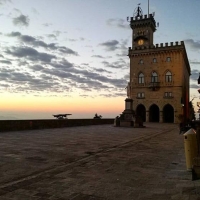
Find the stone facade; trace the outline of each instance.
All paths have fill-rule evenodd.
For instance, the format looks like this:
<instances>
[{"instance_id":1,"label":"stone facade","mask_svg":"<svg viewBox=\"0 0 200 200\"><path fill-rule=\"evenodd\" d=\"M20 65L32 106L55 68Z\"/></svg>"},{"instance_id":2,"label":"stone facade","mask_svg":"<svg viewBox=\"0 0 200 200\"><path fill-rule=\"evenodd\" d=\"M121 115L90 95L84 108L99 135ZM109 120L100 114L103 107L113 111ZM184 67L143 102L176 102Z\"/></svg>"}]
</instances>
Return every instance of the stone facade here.
<instances>
[{"instance_id":1,"label":"stone facade","mask_svg":"<svg viewBox=\"0 0 200 200\"><path fill-rule=\"evenodd\" d=\"M142 116L143 121L180 123L180 119L185 123L189 117L189 84L190 68L184 43L183 41L168 44L168 43L162 44L164 43L153 45L153 35L156 30L156 23L152 14L148 15L132 18L131 16L130 25L133 31L132 36L132 47L129 47L128 55L130 59L130 81L127 88L128 97L133 99L133 110L135 110L137 115Z\"/></svg>"}]
</instances>

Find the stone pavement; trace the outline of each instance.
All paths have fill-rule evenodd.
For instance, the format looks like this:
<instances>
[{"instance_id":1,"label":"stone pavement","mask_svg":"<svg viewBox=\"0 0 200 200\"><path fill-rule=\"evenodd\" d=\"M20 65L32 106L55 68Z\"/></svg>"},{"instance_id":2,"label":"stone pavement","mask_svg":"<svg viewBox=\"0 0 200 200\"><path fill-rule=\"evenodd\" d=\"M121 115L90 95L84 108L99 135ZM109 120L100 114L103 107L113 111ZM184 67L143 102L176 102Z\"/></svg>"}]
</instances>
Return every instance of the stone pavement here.
<instances>
[{"instance_id":1,"label":"stone pavement","mask_svg":"<svg viewBox=\"0 0 200 200\"><path fill-rule=\"evenodd\" d=\"M132 128L114 127L110 125L105 125L78 127L72 127L60 129L50 129L42 130L0 133L0 200L68 200L101 200L105 199L110 200L170 200L200 200L200 181L191 181L191 172L186 171L185 159L183 141L183 136L179 134L178 124L168 124L146 123L146 128Z\"/></svg>"}]
</instances>

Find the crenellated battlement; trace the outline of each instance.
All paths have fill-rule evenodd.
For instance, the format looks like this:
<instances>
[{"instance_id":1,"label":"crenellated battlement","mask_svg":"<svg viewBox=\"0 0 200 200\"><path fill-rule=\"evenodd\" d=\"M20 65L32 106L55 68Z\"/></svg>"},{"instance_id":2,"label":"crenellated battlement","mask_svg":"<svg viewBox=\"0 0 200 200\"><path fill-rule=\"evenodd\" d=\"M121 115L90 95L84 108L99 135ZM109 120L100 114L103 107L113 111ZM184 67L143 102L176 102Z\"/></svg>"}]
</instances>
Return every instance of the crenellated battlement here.
<instances>
[{"instance_id":1,"label":"crenellated battlement","mask_svg":"<svg viewBox=\"0 0 200 200\"><path fill-rule=\"evenodd\" d=\"M153 14L148 14L150 15L142 15L139 17L132 17L130 18L132 23L132 21L136 21L144 19L150 19L151 18L152 19L153 18Z\"/></svg>"},{"instance_id":2,"label":"crenellated battlement","mask_svg":"<svg viewBox=\"0 0 200 200\"><path fill-rule=\"evenodd\" d=\"M133 48L129 47L129 50L137 50L152 49L160 49L158 50L165 49L169 49L167 50L174 49L176 47L178 47L183 46L184 48L184 41L179 41L181 42L175 41L177 42L163 43L157 44L149 46L144 46L146 45L141 46L137 46L132 49Z\"/></svg>"},{"instance_id":3,"label":"crenellated battlement","mask_svg":"<svg viewBox=\"0 0 200 200\"><path fill-rule=\"evenodd\" d=\"M131 17L130 20L130 26L133 30L138 28L147 27L151 27L151 28L153 31L154 33L156 29L156 23L154 19L153 14L148 14L150 15L142 15L138 17L139 16L135 17Z\"/></svg>"},{"instance_id":4,"label":"crenellated battlement","mask_svg":"<svg viewBox=\"0 0 200 200\"><path fill-rule=\"evenodd\" d=\"M181 42L175 41L177 42L163 43L157 44L156 43L155 48L164 47L172 47L184 45L184 41L179 41Z\"/></svg>"}]
</instances>

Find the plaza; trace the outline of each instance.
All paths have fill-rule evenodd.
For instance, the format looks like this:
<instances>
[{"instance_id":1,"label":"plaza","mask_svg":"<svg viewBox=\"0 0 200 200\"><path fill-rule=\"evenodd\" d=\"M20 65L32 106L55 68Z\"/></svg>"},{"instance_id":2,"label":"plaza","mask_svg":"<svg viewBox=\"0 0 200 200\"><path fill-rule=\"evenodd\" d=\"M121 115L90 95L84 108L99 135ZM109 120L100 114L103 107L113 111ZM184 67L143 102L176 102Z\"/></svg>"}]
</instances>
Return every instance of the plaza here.
<instances>
[{"instance_id":1,"label":"plaza","mask_svg":"<svg viewBox=\"0 0 200 200\"><path fill-rule=\"evenodd\" d=\"M160 199L164 200L175 199L200 199L200 185L199 181L192 181L191 173L186 170L183 135L179 135L179 129L177 124L145 123L146 128L136 128L114 127L111 125L102 125L79 127L72 127L56 129L33 130L14 132L4 132L0 134L0 149L1 153L0 170L1 177L0 182L0 200L17 200L28 199L32 200L47 199L57 199L61 200L68 199L78 200L87 199L118 199L129 200Z\"/></svg>"}]
</instances>

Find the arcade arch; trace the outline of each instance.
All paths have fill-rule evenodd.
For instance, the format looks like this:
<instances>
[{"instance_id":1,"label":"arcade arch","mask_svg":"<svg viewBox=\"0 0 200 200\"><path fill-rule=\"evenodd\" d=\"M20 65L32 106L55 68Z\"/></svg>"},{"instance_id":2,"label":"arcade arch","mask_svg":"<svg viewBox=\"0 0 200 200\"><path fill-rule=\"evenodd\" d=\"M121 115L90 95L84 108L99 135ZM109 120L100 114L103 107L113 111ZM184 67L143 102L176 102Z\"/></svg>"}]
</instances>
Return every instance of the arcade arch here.
<instances>
[{"instance_id":1,"label":"arcade arch","mask_svg":"<svg viewBox=\"0 0 200 200\"><path fill-rule=\"evenodd\" d=\"M166 104L163 108L163 122L168 123L174 123L174 109L170 104Z\"/></svg>"},{"instance_id":2,"label":"arcade arch","mask_svg":"<svg viewBox=\"0 0 200 200\"><path fill-rule=\"evenodd\" d=\"M155 104L154 104L150 106L149 111L149 122L159 122L160 112L159 107Z\"/></svg>"},{"instance_id":3,"label":"arcade arch","mask_svg":"<svg viewBox=\"0 0 200 200\"><path fill-rule=\"evenodd\" d=\"M136 115L140 116L142 118L143 122L146 122L146 109L144 105L143 104L139 104L136 109Z\"/></svg>"}]
</instances>

